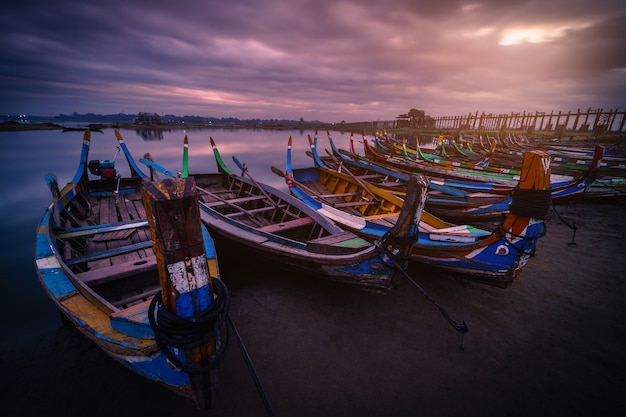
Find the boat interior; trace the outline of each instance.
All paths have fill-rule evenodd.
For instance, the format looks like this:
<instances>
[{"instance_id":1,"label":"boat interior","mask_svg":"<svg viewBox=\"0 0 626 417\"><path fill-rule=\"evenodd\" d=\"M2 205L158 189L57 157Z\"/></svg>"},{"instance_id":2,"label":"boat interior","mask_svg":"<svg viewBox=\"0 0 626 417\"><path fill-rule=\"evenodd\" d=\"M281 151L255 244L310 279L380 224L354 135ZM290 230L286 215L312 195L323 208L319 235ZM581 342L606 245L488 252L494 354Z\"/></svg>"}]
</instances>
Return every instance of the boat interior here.
<instances>
[{"instance_id":1,"label":"boat interior","mask_svg":"<svg viewBox=\"0 0 626 417\"><path fill-rule=\"evenodd\" d=\"M87 296L106 310L112 311L125 308L151 300L160 289L155 255L152 246L152 240L142 200L139 180L119 180L114 178L80 182L82 188L61 213L61 227L55 230L56 243L67 266L73 271L79 287L85 290Z\"/></svg>"},{"instance_id":2,"label":"boat interior","mask_svg":"<svg viewBox=\"0 0 626 417\"><path fill-rule=\"evenodd\" d=\"M332 234L299 207L281 198L275 194L267 193L261 188L252 182L243 181L239 177L222 174L195 175L196 185L201 203L228 218L264 232L274 234L297 241L304 242L324 237Z\"/></svg>"}]
</instances>

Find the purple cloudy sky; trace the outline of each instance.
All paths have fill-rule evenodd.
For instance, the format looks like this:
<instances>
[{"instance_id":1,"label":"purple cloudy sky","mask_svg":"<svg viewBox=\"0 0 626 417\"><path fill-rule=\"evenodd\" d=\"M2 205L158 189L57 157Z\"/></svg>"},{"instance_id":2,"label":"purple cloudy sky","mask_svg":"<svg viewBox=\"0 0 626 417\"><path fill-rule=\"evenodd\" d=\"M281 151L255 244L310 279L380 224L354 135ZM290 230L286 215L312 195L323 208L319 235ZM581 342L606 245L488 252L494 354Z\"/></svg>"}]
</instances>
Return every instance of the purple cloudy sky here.
<instances>
[{"instance_id":1,"label":"purple cloudy sky","mask_svg":"<svg viewBox=\"0 0 626 417\"><path fill-rule=\"evenodd\" d=\"M81 113L135 113L143 111L166 114L226 117L338 121L390 120L414 107L434 116L480 112L497 113L605 108L626 108L626 3L622 0L448 0L426 1L404 0L233 0L227 1L197 0L20 0L4 6L0 18L0 113L42 115Z\"/></svg>"}]
</instances>

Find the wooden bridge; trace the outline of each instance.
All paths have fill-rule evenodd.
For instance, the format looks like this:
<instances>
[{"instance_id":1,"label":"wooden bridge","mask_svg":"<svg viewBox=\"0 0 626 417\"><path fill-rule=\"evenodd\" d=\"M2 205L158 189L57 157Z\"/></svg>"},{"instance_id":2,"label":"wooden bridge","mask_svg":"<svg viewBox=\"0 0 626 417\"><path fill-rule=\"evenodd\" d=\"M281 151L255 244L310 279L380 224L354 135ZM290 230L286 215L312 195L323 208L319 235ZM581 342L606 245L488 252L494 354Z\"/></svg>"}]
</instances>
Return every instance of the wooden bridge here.
<instances>
[{"instance_id":1,"label":"wooden bridge","mask_svg":"<svg viewBox=\"0 0 626 417\"><path fill-rule=\"evenodd\" d=\"M454 116L434 117L436 128L466 130L510 131L516 130L531 133L538 131L553 131L559 136L566 131L579 132L590 132L599 135L609 132L624 132L626 121L626 110L611 109L607 111L600 109L589 109L588 110L564 113L560 111L556 113L553 111L549 113L543 112L529 112L505 114L480 114L476 113L463 116Z\"/></svg>"},{"instance_id":2,"label":"wooden bridge","mask_svg":"<svg viewBox=\"0 0 626 417\"><path fill-rule=\"evenodd\" d=\"M489 131L519 131L529 134L537 132L552 132L559 137L568 132L590 133L600 135L608 133L625 132L626 126L626 110L613 109L607 110L590 108L584 111L579 109L575 112L552 111L548 113L539 111L504 114L488 114L476 112L465 115L431 117L427 116L422 120L417 120L400 117L393 121L382 121L351 123L344 124L345 128L354 126L357 129L377 129L407 127L448 130Z\"/></svg>"}]
</instances>

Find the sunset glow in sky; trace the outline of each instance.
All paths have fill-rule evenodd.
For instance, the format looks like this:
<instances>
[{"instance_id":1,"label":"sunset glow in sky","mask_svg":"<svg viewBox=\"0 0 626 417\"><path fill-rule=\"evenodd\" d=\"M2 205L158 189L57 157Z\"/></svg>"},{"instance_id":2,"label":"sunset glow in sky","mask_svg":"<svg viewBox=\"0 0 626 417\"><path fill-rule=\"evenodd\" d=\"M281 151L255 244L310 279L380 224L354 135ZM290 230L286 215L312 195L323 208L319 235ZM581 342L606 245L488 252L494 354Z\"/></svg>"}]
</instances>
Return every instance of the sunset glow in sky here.
<instances>
[{"instance_id":1,"label":"sunset glow in sky","mask_svg":"<svg viewBox=\"0 0 626 417\"><path fill-rule=\"evenodd\" d=\"M94 0L61 0L55 1L25 0L5 6L0 16L0 113L42 115L81 113L150 113L222 117L340 121L391 120L414 107L434 116L480 112L493 113L610 108L626 109L626 3L622 0L478 0L474 1L354 0L233 0L229 1L199 0Z\"/></svg>"}]
</instances>

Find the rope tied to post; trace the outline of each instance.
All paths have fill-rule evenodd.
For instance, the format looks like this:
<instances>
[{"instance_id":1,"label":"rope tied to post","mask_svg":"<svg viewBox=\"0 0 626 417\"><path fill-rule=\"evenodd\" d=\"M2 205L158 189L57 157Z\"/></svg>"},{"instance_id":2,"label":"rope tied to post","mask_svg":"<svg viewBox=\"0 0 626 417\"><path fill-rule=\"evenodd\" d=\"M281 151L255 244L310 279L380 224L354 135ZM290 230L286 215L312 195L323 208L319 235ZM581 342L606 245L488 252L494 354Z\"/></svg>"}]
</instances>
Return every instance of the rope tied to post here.
<instances>
[{"instance_id":1,"label":"rope tied to post","mask_svg":"<svg viewBox=\"0 0 626 417\"><path fill-rule=\"evenodd\" d=\"M517 188L513 191L512 200L508 210L512 213L521 216L530 217L540 219L545 219L550 208L551 204L551 189L546 190L524 189Z\"/></svg>"},{"instance_id":2,"label":"rope tied to post","mask_svg":"<svg viewBox=\"0 0 626 417\"><path fill-rule=\"evenodd\" d=\"M216 344L216 349L208 363L199 367L190 367L185 364L170 350L169 346L179 349L188 349L200 346L219 334L220 329L226 320L230 302L230 297L225 283L218 279L212 279L214 297L210 307L200 314L190 318L183 318L166 310L162 304L162 295L160 291L155 295L150 304L148 312L149 323L155 334L155 341L168 360L177 368L187 373L204 373L217 366L223 355L228 342L228 333L226 333L225 343Z\"/></svg>"}]
</instances>

